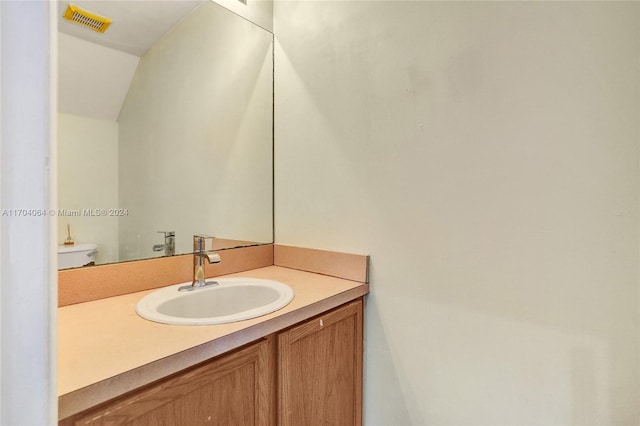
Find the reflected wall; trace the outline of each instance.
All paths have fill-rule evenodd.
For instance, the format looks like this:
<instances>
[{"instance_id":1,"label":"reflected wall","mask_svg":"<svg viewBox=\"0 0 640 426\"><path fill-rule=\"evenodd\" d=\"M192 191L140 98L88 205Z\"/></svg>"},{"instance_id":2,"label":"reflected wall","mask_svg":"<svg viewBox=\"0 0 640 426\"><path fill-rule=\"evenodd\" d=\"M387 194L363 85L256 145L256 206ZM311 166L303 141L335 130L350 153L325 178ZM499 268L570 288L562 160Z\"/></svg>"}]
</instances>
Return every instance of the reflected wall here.
<instances>
[{"instance_id":1,"label":"reflected wall","mask_svg":"<svg viewBox=\"0 0 640 426\"><path fill-rule=\"evenodd\" d=\"M272 176L273 126L273 34L212 2L204 2L162 37L145 53L139 57L60 33L61 106L59 112L59 203L58 232L60 245L67 236L67 225L71 225L72 237L77 243L92 242L98 244L97 264L162 256L164 252L151 250L154 245L163 243L163 231L174 231L176 235L176 254L191 252L193 234L217 236L216 249L273 242ZM102 93L90 107L70 109L66 100L100 86L114 87L112 95ZM84 214L89 209L108 213L95 215ZM122 94L114 93L123 87Z\"/></svg>"}]
</instances>

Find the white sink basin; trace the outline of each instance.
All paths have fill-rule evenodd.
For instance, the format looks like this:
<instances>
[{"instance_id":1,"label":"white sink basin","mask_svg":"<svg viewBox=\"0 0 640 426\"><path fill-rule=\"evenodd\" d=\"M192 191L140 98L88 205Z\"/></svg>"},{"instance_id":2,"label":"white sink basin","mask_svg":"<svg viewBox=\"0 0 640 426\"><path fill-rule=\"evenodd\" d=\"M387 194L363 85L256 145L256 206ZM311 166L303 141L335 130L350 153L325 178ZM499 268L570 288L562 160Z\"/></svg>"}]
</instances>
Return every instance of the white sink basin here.
<instances>
[{"instance_id":1,"label":"white sink basin","mask_svg":"<svg viewBox=\"0 0 640 426\"><path fill-rule=\"evenodd\" d=\"M192 283L184 283L160 289L142 298L136 305L136 312L143 318L157 322L176 325L207 325L234 322L261 316L275 311L287 305L294 298L294 291L287 285L277 281L253 278L212 278L206 281L216 281L220 285L201 288L186 292L179 292L178 288Z\"/></svg>"}]
</instances>

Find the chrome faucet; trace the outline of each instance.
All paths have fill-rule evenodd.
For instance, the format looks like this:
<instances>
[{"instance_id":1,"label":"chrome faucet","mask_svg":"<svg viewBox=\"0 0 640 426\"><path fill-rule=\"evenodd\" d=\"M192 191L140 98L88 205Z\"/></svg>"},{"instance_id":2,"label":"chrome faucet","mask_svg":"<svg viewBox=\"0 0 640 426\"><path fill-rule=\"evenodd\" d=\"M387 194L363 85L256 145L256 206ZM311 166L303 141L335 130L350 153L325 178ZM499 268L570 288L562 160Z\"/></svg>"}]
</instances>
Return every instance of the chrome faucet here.
<instances>
[{"instance_id":1,"label":"chrome faucet","mask_svg":"<svg viewBox=\"0 0 640 426\"><path fill-rule=\"evenodd\" d=\"M194 254L193 262L194 272L194 277L191 285L182 286L177 290L182 291L191 291L197 288L219 285L216 281L206 281L204 272L205 264L205 259L209 264L220 263L222 258L215 251L209 250L205 250L205 243L206 239L212 239L215 237L211 237L202 235L194 235Z\"/></svg>"},{"instance_id":2,"label":"chrome faucet","mask_svg":"<svg viewBox=\"0 0 640 426\"><path fill-rule=\"evenodd\" d=\"M175 231L158 231L158 233L164 234L164 244L157 244L153 246L153 251L160 251L164 250L164 256L171 256L175 255Z\"/></svg>"}]
</instances>

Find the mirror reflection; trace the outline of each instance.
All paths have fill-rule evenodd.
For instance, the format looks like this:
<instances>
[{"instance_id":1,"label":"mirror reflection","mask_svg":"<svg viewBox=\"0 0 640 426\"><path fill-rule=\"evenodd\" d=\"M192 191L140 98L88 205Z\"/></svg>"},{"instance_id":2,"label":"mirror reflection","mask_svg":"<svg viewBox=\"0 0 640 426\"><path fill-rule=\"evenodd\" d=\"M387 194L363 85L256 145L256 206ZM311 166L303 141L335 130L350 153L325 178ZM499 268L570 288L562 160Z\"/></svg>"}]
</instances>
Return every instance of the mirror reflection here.
<instances>
[{"instance_id":1,"label":"mirror reflection","mask_svg":"<svg viewBox=\"0 0 640 426\"><path fill-rule=\"evenodd\" d=\"M79 1L73 5L113 20L104 34L61 18L59 28L58 215L59 252L79 252L78 259L67 263L59 259L61 268L82 266L87 260L100 264L192 252L193 234L215 235L215 249L269 243L273 240L272 211L273 34L210 1ZM59 11L61 17L68 5L61 2Z\"/></svg>"}]
</instances>

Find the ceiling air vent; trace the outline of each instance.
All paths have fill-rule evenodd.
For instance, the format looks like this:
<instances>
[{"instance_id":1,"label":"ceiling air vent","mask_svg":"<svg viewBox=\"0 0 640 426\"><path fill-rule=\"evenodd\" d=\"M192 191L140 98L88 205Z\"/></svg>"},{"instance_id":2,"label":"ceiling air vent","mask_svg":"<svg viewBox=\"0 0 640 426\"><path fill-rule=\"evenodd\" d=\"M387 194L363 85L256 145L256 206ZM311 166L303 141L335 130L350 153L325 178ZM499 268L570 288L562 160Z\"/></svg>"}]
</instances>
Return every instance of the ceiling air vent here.
<instances>
[{"instance_id":1,"label":"ceiling air vent","mask_svg":"<svg viewBox=\"0 0 640 426\"><path fill-rule=\"evenodd\" d=\"M64 17L68 20L88 27L97 32L104 33L111 24L111 19L103 17L94 13L84 10L74 5L70 4L65 12Z\"/></svg>"}]
</instances>

